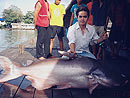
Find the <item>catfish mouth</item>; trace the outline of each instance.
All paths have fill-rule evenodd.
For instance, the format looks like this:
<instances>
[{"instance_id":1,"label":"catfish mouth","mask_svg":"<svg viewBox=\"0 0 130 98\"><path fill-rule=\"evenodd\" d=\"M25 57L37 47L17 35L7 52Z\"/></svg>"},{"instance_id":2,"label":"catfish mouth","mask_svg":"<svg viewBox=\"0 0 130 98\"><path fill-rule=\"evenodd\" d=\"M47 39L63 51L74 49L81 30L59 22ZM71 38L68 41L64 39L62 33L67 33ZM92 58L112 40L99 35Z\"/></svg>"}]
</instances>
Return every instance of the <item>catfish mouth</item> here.
<instances>
[{"instance_id":1,"label":"catfish mouth","mask_svg":"<svg viewBox=\"0 0 130 98\"><path fill-rule=\"evenodd\" d=\"M105 78L101 78L98 80L99 84L100 84L107 87L115 87L120 86L120 84L113 81L113 80Z\"/></svg>"},{"instance_id":2,"label":"catfish mouth","mask_svg":"<svg viewBox=\"0 0 130 98\"><path fill-rule=\"evenodd\" d=\"M105 75L105 77L97 75L93 75L94 77L95 79L96 77L97 82L101 85L107 87L120 87L125 85L129 82L127 78L126 80L126 77L121 77L123 78L119 81L118 79L118 82L106 77Z\"/></svg>"},{"instance_id":3,"label":"catfish mouth","mask_svg":"<svg viewBox=\"0 0 130 98\"><path fill-rule=\"evenodd\" d=\"M95 71L91 73L91 75L97 82L98 83L103 86L108 87L113 87L120 86L120 83L119 83L115 81L110 78L109 78L102 72L98 70L95 70Z\"/></svg>"},{"instance_id":4,"label":"catfish mouth","mask_svg":"<svg viewBox=\"0 0 130 98\"><path fill-rule=\"evenodd\" d=\"M95 82L96 80L98 84L102 86L109 87L120 87L126 85L128 82L128 80L126 76L122 74L117 72L118 73L114 72L113 73L113 69L111 74L111 71L108 69L96 68L92 70L90 74L95 80Z\"/></svg>"}]
</instances>

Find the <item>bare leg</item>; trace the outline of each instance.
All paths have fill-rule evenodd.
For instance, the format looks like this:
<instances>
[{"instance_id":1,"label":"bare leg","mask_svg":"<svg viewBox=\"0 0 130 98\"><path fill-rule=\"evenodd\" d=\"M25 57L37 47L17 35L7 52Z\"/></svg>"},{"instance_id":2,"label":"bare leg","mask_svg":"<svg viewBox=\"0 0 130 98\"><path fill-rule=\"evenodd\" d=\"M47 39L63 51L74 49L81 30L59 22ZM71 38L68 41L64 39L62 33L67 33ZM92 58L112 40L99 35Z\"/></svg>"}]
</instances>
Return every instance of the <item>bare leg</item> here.
<instances>
[{"instance_id":1,"label":"bare leg","mask_svg":"<svg viewBox=\"0 0 130 98\"><path fill-rule=\"evenodd\" d=\"M96 45L93 45L92 48L93 55L97 54L96 53Z\"/></svg>"},{"instance_id":2,"label":"bare leg","mask_svg":"<svg viewBox=\"0 0 130 98\"><path fill-rule=\"evenodd\" d=\"M105 55L105 49L103 47L102 54L102 62L104 65Z\"/></svg>"},{"instance_id":3,"label":"bare leg","mask_svg":"<svg viewBox=\"0 0 130 98\"><path fill-rule=\"evenodd\" d=\"M54 39L51 39L50 44L50 53L52 53L52 51Z\"/></svg>"},{"instance_id":4,"label":"bare leg","mask_svg":"<svg viewBox=\"0 0 130 98\"><path fill-rule=\"evenodd\" d=\"M99 47L97 55L97 58L99 61L100 57L101 49L103 48Z\"/></svg>"},{"instance_id":5,"label":"bare leg","mask_svg":"<svg viewBox=\"0 0 130 98\"><path fill-rule=\"evenodd\" d=\"M111 52L111 56L114 56L114 42L112 40L110 43Z\"/></svg>"},{"instance_id":6,"label":"bare leg","mask_svg":"<svg viewBox=\"0 0 130 98\"><path fill-rule=\"evenodd\" d=\"M57 38L60 40L59 41L60 50L63 51L63 39L61 38Z\"/></svg>"},{"instance_id":7,"label":"bare leg","mask_svg":"<svg viewBox=\"0 0 130 98\"><path fill-rule=\"evenodd\" d=\"M120 46L120 42L117 43L116 52L116 56L119 56Z\"/></svg>"}]
</instances>

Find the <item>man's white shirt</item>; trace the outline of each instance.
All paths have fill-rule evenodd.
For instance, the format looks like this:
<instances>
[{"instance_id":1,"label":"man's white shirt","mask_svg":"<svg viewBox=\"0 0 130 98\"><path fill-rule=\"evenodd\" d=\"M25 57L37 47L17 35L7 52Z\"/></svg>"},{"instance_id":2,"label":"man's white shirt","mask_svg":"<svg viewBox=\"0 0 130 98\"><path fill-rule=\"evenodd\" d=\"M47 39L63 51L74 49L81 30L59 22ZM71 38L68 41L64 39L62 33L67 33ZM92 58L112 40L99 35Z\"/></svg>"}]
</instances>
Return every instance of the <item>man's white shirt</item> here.
<instances>
[{"instance_id":1,"label":"man's white shirt","mask_svg":"<svg viewBox=\"0 0 130 98\"><path fill-rule=\"evenodd\" d=\"M91 41L95 41L93 42L97 43L97 40L99 37L96 32L94 27L88 24L86 25L86 29L84 33L84 35L82 35L82 32L78 22L75 23L75 24L69 27L67 37L69 41L69 46L71 43L75 43L75 49L76 53L80 53L81 51L85 51L90 53L89 49L89 45Z\"/></svg>"}]
</instances>

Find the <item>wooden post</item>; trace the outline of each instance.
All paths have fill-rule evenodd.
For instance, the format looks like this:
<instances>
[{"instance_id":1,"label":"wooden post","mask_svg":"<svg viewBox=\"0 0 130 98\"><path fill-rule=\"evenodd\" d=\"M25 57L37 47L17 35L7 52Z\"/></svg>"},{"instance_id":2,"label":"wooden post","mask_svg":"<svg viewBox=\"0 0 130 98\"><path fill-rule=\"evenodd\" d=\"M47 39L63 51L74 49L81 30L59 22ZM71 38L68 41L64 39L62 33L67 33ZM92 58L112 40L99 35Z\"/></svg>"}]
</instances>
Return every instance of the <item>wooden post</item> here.
<instances>
[{"instance_id":1,"label":"wooden post","mask_svg":"<svg viewBox=\"0 0 130 98\"><path fill-rule=\"evenodd\" d=\"M19 53L22 54L24 53L24 46L25 45L21 44L19 46Z\"/></svg>"}]
</instances>

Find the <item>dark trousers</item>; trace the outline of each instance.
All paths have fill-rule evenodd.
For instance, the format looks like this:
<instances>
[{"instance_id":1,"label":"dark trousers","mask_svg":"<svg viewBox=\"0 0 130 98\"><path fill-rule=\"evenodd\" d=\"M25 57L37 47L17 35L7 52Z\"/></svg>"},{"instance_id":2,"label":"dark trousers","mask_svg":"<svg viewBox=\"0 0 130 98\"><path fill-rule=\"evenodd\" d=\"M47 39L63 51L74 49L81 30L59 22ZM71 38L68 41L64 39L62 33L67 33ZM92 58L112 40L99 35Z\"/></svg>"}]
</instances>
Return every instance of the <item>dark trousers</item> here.
<instances>
[{"instance_id":1,"label":"dark trousers","mask_svg":"<svg viewBox=\"0 0 130 98\"><path fill-rule=\"evenodd\" d=\"M48 58L48 57L50 54L50 33L48 29L48 27L44 27L36 26L37 32L37 36L36 49L36 54L37 58L44 57L44 58ZM41 47L44 47L44 51L43 53L43 48Z\"/></svg>"}]
</instances>

